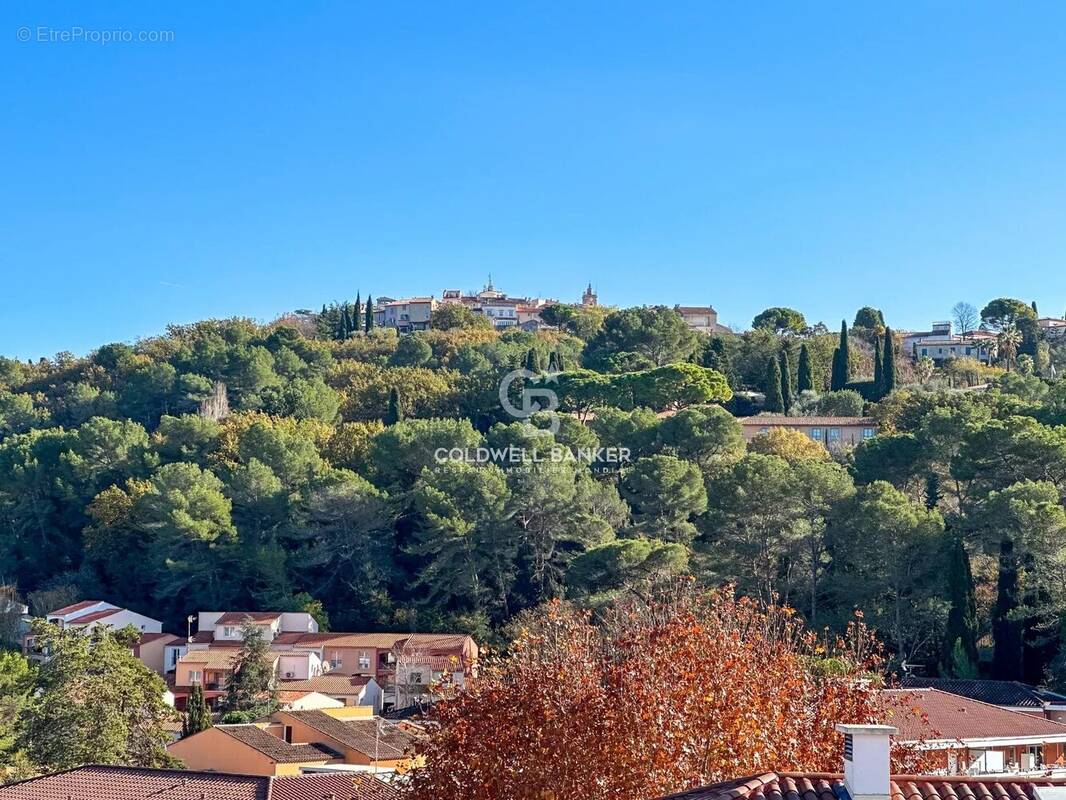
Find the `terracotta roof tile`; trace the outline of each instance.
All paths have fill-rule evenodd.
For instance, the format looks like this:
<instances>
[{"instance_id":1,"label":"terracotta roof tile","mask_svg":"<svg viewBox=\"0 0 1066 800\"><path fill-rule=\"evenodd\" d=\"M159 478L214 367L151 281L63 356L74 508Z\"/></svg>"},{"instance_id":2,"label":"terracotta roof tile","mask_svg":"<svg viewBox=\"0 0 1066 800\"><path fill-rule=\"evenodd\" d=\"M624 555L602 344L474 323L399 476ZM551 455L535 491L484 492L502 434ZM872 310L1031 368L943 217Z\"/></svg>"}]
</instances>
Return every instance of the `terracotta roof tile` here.
<instances>
[{"instance_id":1,"label":"terracotta roof tile","mask_svg":"<svg viewBox=\"0 0 1066 800\"><path fill-rule=\"evenodd\" d=\"M277 688L292 691L298 690L307 692L314 691L330 694L358 695L372 678L362 676L352 676L328 673L308 680L280 681Z\"/></svg>"},{"instance_id":2,"label":"terracotta roof tile","mask_svg":"<svg viewBox=\"0 0 1066 800\"><path fill-rule=\"evenodd\" d=\"M267 777L108 766L87 766L75 769L0 787L0 800L136 800L155 797L167 800L268 800L270 781Z\"/></svg>"},{"instance_id":3,"label":"terracotta roof tile","mask_svg":"<svg viewBox=\"0 0 1066 800\"><path fill-rule=\"evenodd\" d=\"M291 744L254 724L240 724L238 725L216 725L216 729L247 746L265 755L276 763L315 763L324 762L341 757L341 754L321 744Z\"/></svg>"},{"instance_id":4,"label":"terracotta roof tile","mask_svg":"<svg viewBox=\"0 0 1066 800\"><path fill-rule=\"evenodd\" d=\"M110 609L103 609L80 616L67 621L66 625L84 625L116 614L124 609L118 609L112 608Z\"/></svg>"},{"instance_id":5,"label":"terracotta roof tile","mask_svg":"<svg viewBox=\"0 0 1066 800\"><path fill-rule=\"evenodd\" d=\"M768 415L764 416L738 417L736 421L745 426L764 426L768 427L781 426L876 426L876 420L871 417L810 416L793 416Z\"/></svg>"},{"instance_id":6,"label":"terracotta roof tile","mask_svg":"<svg viewBox=\"0 0 1066 800\"><path fill-rule=\"evenodd\" d=\"M215 621L215 625L240 625L247 621L256 622L269 622L277 619L281 616L281 612L251 612L243 611L235 612L231 611L225 613Z\"/></svg>"},{"instance_id":7,"label":"terracotta roof tile","mask_svg":"<svg viewBox=\"0 0 1066 800\"><path fill-rule=\"evenodd\" d=\"M900 699L901 706L920 709L926 716L929 725L925 726L919 717L891 708L886 723L897 726L900 731L899 740L940 739L958 740L1033 736L1066 737L1066 725L1033 714L1014 711L934 689L887 689L886 694Z\"/></svg>"},{"instance_id":8,"label":"terracotta roof tile","mask_svg":"<svg viewBox=\"0 0 1066 800\"><path fill-rule=\"evenodd\" d=\"M694 788L664 797L658 800L832 800L843 795L843 776L839 774L811 773L807 774L769 772L758 775ZM1027 778L1020 776L1009 782L994 778L901 775L893 777L891 784L891 800L1031 800L1035 797L1034 786L1066 786L1066 779Z\"/></svg>"},{"instance_id":9,"label":"terracotta roof tile","mask_svg":"<svg viewBox=\"0 0 1066 800\"><path fill-rule=\"evenodd\" d=\"M337 800L394 800L400 797L399 791L392 786L370 775L355 773L343 774L311 774L296 776L275 777L272 782L271 800L320 800L331 796Z\"/></svg>"},{"instance_id":10,"label":"terracotta roof tile","mask_svg":"<svg viewBox=\"0 0 1066 800\"><path fill-rule=\"evenodd\" d=\"M46 616L65 616L85 608L102 603L104 601L96 600L85 600L52 611Z\"/></svg>"},{"instance_id":11,"label":"terracotta roof tile","mask_svg":"<svg viewBox=\"0 0 1066 800\"><path fill-rule=\"evenodd\" d=\"M405 753L413 747L415 740L413 736L395 725L379 719L338 719L318 710L278 712L284 715L288 715L313 728L332 740L372 758L377 754L379 760L396 760L404 757Z\"/></svg>"},{"instance_id":12,"label":"terracotta roof tile","mask_svg":"<svg viewBox=\"0 0 1066 800\"><path fill-rule=\"evenodd\" d=\"M400 797L398 790L373 776L359 773L317 774L278 777L112 766L86 766L0 787L0 800L145 800L149 798L156 800L319 800L331 796L337 800L394 800Z\"/></svg>"}]
</instances>

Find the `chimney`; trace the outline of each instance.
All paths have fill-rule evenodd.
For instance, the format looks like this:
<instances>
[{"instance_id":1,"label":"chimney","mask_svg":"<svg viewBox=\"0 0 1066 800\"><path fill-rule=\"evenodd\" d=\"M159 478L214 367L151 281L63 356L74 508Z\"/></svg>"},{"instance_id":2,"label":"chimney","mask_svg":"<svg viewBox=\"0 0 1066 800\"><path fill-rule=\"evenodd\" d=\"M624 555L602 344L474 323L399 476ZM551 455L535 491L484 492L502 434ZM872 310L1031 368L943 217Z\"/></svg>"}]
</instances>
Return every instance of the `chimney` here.
<instances>
[{"instance_id":1,"label":"chimney","mask_svg":"<svg viewBox=\"0 0 1066 800\"><path fill-rule=\"evenodd\" d=\"M844 767L845 785L852 800L888 800L890 793L890 754L891 736L898 732L895 727L884 725L866 725L836 724L836 730L844 735Z\"/></svg>"}]
</instances>

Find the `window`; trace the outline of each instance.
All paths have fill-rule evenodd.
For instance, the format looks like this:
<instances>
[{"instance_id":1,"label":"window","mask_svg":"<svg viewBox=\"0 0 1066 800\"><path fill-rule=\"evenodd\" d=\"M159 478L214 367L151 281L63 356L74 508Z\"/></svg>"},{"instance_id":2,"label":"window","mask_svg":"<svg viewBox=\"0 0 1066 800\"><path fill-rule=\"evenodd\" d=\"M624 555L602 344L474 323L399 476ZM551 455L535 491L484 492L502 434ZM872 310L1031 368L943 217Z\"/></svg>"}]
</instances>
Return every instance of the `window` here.
<instances>
[{"instance_id":1,"label":"window","mask_svg":"<svg viewBox=\"0 0 1066 800\"><path fill-rule=\"evenodd\" d=\"M409 684L421 684L423 679L422 672L412 672L409 676Z\"/></svg>"},{"instance_id":2,"label":"window","mask_svg":"<svg viewBox=\"0 0 1066 800\"><path fill-rule=\"evenodd\" d=\"M235 628L231 626L224 626L223 631L223 638L232 638L235 633Z\"/></svg>"},{"instance_id":3,"label":"window","mask_svg":"<svg viewBox=\"0 0 1066 800\"><path fill-rule=\"evenodd\" d=\"M927 348L922 348L921 350L921 354L922 356L926 356L928 355L928 351Z\"/></svg>"},{"instance_id":4,"label":"window","mask_svg":"<svg viewBox=\"0 0 1066 800\"><path fill-rule=\"evenodd\" d=\"M366 651L361 651L358 660L359 668L363 670L369 670L371 665L371 661L370 654Z\"/></svg>"},{"instance_id":5,"label":"window","mask_svg":"<svg viewBox=\"0 0 1066 800\"><path fill-rule=\"evenodd\" d=\"M831 441L835 441L840 439L840 428L829 428L828 431L828 439Z\"/></svg>"},{"instance_id":6,"label":"window","mask_svg":"<svg viewBox=\"0 0 1066 800\"><path fill-rule=\"evenodd\" d=\"M868 439L873 438L875 432L873 428L863 428L862 433L862 439Z\"/></svg>"},{"instance_id":7,"label":"window","mask_svg":"<svg viewBox=\"0 0 1066 800\"><path fill-rule=\"evenodd\" d=\"M812 428L810 432L810 436L813 440L818 441L823 441L823 430L820 428Z\"/></svg>"},{"instance_id":8,"label":"window","mask_svg":"<svg viewBox=\"0 0 1066 800\"><path fill-rule=\"evenodd\" d=\"M291 744L293 740L292 731L292 726L288 725L284 725L284 739L287 743Z\"/></svg>"},{"instance_id":9,"label":"window","mask_svg":"<svg viewBox=\"0 0 1066 800\"><path fill-rule=\"evenodd\" d=\"M965 354L968 356L972 354L972 348L970 347L966 347L965 350Z\"/></svg>"},{"instance_id":10,"label":"window","mask_svg":"<svg viewBox=\"0 0 1066 800\"><path fill-rule=\"evenodd\" d=\"M202 680L202 672L197 670L190 670L189 675L190 685L196 685L201 684Z\"/></svg>"}]
</instances>

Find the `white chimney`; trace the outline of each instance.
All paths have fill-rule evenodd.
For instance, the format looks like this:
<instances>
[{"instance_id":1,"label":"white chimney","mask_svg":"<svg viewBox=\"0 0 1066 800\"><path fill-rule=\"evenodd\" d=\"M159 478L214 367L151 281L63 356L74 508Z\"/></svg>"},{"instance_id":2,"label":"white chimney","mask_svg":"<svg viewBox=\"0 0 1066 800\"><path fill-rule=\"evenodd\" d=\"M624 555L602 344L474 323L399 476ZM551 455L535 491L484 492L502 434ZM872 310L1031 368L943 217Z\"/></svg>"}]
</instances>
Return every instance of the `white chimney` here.
<instances>
[{"instance_id":1,"label":"white chimney","mask_svg":"<svg viewBox=\"0 0 1066 800\"><path fill-rule=\"evenodd\" d=\"M845 786L853 800L888 800L890 793L890 754L891 736L898 732L895 727L884 725L866 725L836 724L835 729L844 735L844 764Z\"/></svg>"}]
</instances>

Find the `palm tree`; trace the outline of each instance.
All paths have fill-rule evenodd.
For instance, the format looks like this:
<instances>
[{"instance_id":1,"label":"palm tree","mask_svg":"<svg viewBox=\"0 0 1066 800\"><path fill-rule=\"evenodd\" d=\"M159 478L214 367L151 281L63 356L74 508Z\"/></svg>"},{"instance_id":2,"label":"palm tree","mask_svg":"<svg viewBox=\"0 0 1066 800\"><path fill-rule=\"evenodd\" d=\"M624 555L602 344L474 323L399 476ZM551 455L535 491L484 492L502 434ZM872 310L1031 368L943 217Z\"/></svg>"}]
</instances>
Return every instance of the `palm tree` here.
<instances>
[{"instance_id":1,"label":"palm tree","mask_svg":"<svg viewBox=\"0 0 1066 800\"><path fill-rule=\"evenodd\" d=\"M1010 371L1022 341L1022 337L1020 331L1013 324L1004 328L997 338L1000 352L1005 360L1007 370Z\"/></svg>"}]
</instances>

